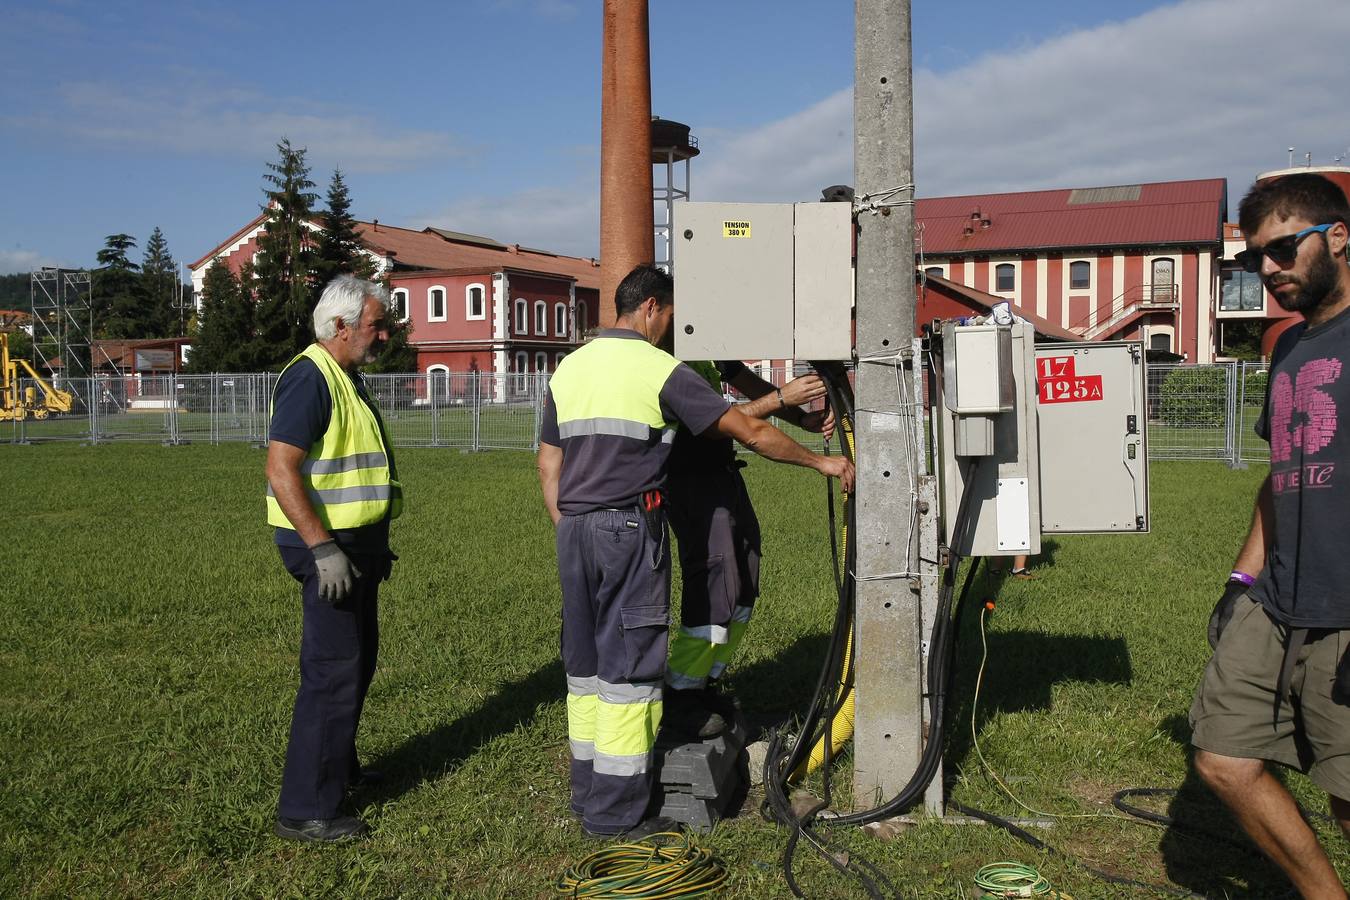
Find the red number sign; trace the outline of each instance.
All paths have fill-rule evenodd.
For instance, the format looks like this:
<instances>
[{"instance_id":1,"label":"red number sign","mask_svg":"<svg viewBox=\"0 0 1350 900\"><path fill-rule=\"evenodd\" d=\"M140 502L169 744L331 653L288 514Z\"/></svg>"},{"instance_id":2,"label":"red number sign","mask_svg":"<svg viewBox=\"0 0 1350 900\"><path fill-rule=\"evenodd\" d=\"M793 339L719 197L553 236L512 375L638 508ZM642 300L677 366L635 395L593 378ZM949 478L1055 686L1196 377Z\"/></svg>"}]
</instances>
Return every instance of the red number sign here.
<instances>
[{"instance_id":1,"label":"red number sign","mask_svg":"<svg viewBox=\"0 0 1350 900\"><path fill-rule=\"evenodd\" d=\"M1060 357L1042 357L1037 359L1037 374L1038 398L1040 403L1084 402L1102 400L1102 375L1076 375L1075 358L1071 356Z\"/></svg>"}]
</instances>

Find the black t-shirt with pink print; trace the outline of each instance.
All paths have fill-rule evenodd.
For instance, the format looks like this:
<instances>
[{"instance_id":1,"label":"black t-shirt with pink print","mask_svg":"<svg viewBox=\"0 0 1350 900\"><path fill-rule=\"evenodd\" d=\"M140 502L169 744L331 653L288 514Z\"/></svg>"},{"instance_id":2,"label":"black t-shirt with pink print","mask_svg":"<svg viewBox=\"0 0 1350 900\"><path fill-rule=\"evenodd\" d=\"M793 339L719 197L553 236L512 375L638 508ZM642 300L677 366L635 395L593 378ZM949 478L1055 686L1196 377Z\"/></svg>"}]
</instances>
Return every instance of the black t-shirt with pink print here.
<instances>
[{"instance_id":1,"label":"black t-shirt with pink print","mask_svg":"<svg viewBox=\"0 0 1350 900\"><path fill-rule=\"evenodd\" d=\"M1312 329L1300 322L1280 337L1273 352L1265 406L1254 430L1271 445L1270 479L1274 509L1274 534L1265 566L1252 592L1275 619L1297 628L1350 628L1350 370L1350 314L1349 310Z\"/></svg>"}]
</instances>

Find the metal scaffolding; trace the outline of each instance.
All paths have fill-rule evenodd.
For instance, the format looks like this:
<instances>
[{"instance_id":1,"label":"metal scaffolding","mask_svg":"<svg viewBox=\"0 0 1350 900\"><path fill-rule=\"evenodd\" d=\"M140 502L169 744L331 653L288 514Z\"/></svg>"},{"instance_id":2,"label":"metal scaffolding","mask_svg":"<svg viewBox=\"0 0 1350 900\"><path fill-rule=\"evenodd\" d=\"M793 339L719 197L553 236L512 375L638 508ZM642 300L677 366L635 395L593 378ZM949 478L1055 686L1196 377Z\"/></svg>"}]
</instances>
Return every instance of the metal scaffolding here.
<instances>
[{"instance_id":1,"label":"metal scaffolding","mask_svg":"<svg viewBox=\"0 0 1350 900\"><path fill-rule=\"evenodd\" d=\"M44 267L32 272L30 278L30 296L33 326L32 339L34 367L52 372L54 384L78 392L91 375L91 337L93 331L92 282L90 270Z\"/></svg>"}]
</instances>

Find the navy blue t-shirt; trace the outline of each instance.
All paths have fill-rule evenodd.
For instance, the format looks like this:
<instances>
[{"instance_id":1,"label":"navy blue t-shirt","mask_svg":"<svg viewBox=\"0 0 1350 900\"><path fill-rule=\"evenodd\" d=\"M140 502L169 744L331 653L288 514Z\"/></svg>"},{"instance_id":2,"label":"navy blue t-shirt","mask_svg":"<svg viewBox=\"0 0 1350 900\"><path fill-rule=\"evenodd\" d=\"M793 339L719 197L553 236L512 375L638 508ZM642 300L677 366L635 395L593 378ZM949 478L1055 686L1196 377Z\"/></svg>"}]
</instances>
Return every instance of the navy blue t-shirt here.
<instances>
[{"instance_id":1,"label":"navy blue t-shirt","mask_svg":"<svg viewBox=\"0 0 1350 900\"><path fill-rule=\"evenodd\" d=\"M323 374L312 360L303 357L282 374L276 389L272 416L269 428L269 440L281 442L308 451L326 432L331 418L332 397ZM388 552L389 517L379 522L353 529L335 529L330 532L339 545L347 552L380 555ZM275 531L275 543L281 546L306 547L305 543L293 529L277 527ZM358 394L380 421L379 412L367 393L363 380L358 376L351 379ZM393 457L389 454L392 474Z\"/></svg>"},{"instance_id":2,"label":"navy blue t-shirt","mask_svg":"<svg viewBox=\"0 0 1350 900\"><path fill-rule=\"evenodd\" d=\"M1274 514L1272 539L1263 570L1252 592L1274 618L1293 627L1350 629L1350 554L1346 553L1346 529L1350 522L1350 373L1345 370L1350 357L1350 310L1314 328L1300 323L1281 336L1272 355L1266 404L1254 430L1271 444L1270 481Z\"/></svg>"}]
</instances>

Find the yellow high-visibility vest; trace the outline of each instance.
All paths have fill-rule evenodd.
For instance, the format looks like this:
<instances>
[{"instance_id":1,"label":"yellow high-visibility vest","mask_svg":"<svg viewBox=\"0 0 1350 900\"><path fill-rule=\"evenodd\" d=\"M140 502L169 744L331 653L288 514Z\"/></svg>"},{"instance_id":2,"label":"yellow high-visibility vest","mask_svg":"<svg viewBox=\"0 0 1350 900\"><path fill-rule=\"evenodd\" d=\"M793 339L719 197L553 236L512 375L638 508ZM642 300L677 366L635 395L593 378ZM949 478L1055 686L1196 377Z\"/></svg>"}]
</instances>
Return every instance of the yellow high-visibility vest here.
<instances>
[{"instance_id":1,"label":"yellow high-visibility vest","mask_svg":"<svg viewBox=\"0 0 1350 900\"><path fill-rule=\"evenodd\" d=\"M560 436L564 438L595 434L606 434L646 441L657 433L665 444L673 437L675 423L667 422L660 406L660 390L680 361L642 339L602 337L593 340L564 359L549 382L556 409Z\"/></svg>"},{"instance_id":2,"label":"yellow high-visibility vest","mask_svg":"<svg viewBox=\"0 0 1350 900\"><path fill-rule=\"evenodd\" d=\"M332 399L332 410L327 430L311 447L301 466L302 481L317 515L326 529L350 529L376 523L387 517L398 518L403 506L401 484L392 477L392 450L378 418L357 392L350 378L329 353L316 343L308 347L288 363L287 369L304 357L314 362L324 377ZM269 483L266 493L267 521L271 526L294 529L277 502Z\"/></svg>"}]
</instances>

